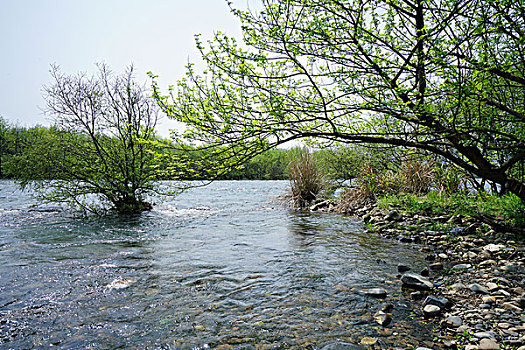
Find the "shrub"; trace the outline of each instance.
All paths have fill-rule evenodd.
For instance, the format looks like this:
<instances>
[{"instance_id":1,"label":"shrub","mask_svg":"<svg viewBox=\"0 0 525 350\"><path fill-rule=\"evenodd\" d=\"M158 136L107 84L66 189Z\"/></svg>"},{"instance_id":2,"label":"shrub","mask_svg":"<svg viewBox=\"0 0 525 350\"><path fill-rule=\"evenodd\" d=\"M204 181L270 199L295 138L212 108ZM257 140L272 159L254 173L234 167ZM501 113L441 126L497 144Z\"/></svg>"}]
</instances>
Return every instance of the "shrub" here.
<instances>
[{"instance_id":1,"label":"shrub","mask_svg":"<svg viewBox=\"0 0 525 350\"><path fill-rule=\"evenodd\" d=\"M316 200L321 193L326 187L326 183L322 174L316 165L315 161L310 152L307 148L300 148L291 152L292 158L288 166L288 171L290 183L290 194L292 203L294 207L301 209L307 208L310 204Z\"/></svg>"}]
</instances>

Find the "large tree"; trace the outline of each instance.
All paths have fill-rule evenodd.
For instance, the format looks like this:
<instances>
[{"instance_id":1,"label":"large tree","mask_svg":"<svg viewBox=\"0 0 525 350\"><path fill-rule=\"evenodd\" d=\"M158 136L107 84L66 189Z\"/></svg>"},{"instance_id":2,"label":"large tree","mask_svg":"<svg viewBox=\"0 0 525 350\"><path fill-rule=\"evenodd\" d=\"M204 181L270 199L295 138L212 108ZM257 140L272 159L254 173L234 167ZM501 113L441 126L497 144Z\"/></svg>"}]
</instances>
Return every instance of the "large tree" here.
<instances>
[{"instance_id":1,"label":"large tree","mask_svg":"<svg viewBox=\"0 0 525 350\"><path fill-rule=\"evenodd\" d=\"M98 75L90 76L85 74L69 75L63 74L57 66L52 66L51 73L53 84L44 87L44 95L46 102L45 112L54 119L55 127L38 132L32 139L33 145L18 161L25 170L19 174L23 184L31 185L43 199L55 202L66 202L86 210L98 212L109 208L120 213L137 213L152 207L147 201L147 196L160 191L155 181L158 175L155 158L156 145L155 128L159 114L159 110L145 86L135 83L132 66L121 75L115 75L104 65L99 65Z\"/></svg>"},{"instance_id":2,"label":"large tree","mask_svg":"<svg viewBox=\"0 0 525 350\"><path fill-rule=\"evenodd\" d=\"M525 199L524 179L514 176L513 168L525 161L525 3L521 0L263 0L263 10L257 13L233 10L242 23L245 42L241 45L219 32L207 45L196 39L208 69L199 76L189 66L188 75L171 90L171 96L163 96L157 88L156 98L167 113L188 126L183 136L212 147L219 164L226 167L241 162L263 149L304 137L351 143L386 144L428 151L466 170L474 176L491 181Z\"/></svg>"}]
</instances>

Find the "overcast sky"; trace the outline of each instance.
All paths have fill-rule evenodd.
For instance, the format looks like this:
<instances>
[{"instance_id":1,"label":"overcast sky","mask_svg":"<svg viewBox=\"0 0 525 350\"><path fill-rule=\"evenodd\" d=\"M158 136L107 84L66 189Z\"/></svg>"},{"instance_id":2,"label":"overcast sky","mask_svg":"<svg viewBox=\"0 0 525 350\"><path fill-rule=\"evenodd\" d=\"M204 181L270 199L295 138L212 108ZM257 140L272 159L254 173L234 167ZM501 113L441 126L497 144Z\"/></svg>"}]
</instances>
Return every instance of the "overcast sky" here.
<instances>
[{"instance_id":1,"label":"overcast sky","mask_svg":"<svg viewBox=\"0 0 525 350\"><path fill-rule=\"evenodd\" d=\"M0 1L0 116L22 126L49 125L50 121L38 109L44 105L41 92L42 86L50 82L49 67L54 63L60 66L65 74L74 74L80 71L95 72L97 62L105 62L116 72L122 72L130 63L134 65L138 82L147 82L146 72L151 71L160 76L161 87L173 84L184 75L184 67L189 60L195 62L199 61L199 54L194 45L194 34L201 33L204 39L210 39L217 30L240 38L240 26L224 0L4 0ZM252 6L255 0L238 0L233 3L241 7ZM166 136L168 123L163 123L161 135Z\"/></svg>"}]
</instances>

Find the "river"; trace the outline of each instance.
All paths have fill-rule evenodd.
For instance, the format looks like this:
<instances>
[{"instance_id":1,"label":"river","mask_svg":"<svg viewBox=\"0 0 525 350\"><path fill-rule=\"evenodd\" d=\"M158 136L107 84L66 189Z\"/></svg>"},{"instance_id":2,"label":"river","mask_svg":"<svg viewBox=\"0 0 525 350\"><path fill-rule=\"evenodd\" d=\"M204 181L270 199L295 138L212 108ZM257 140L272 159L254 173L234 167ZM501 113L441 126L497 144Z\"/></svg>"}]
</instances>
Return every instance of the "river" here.
<instances>
[{"instance_id":1,"label":"river","mask_svg":"<svg viewBox=\"0 0 525 350\"><path fill-rule=\"evenodd\" d=\"M396 269L398 262L417 267L422 263L422 254L412 247L383 239L365 231L361 223L352 218L331 214L293 212L275 203L275 198L286 191L287 181L224 181L191 190L157 204L153 211L134 217L78 218L51 205L35 207L36 202L29 194L20 192L12 181L0 181L0 347L19 349L31 348L88 349L207 349L240 349L317 348L330 341L358 342L365 336L376 338L384 347L417 344L424 338L418 324L410 318L410 306L402 295ZM374 322L373 315L386 301L394 304L392 325L383 328ZM383 287L390 293L387 300L378 300L355 292L370 287Z\"/></svg>"}]
</instances>

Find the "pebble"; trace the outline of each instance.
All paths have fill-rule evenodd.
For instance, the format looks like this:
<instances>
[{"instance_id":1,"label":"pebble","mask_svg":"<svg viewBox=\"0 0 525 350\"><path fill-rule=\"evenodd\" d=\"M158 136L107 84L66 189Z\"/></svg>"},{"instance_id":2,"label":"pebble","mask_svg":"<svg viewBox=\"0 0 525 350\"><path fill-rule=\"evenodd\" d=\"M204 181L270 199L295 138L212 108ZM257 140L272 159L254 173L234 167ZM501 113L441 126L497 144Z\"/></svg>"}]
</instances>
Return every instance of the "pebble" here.
<instances>
[{"instance_id":1,"label":"pebble","mask_svg":"<svg viewBox=\"0 0 525 350\"><path fill-rule=\"evenodd\" d=\"M512 302L506 302L504 303L503 304L503 308L509 310L518 312L522 312L523 310L522 308Z\"/></svg>"},{"instance_id":2,"label":"pebble","mask_svg":"<svg viewBox=\"0 0 525 350\"><path fill-rule=\"evenodd\" d=\"M488 338L484 338L483 340L482 338L478 346L478 349L483 350L499 350L500 348L498 344L492 339Z\"/></svg>"},{"instance_id":3,"label":"pebble","mask_svg":"<svg viewBox=\"0 0 525 350\"><path fill-rule=\"evenodd\" d=\"M432 271L438 271L443 270L444 267L443 264L438 262L439 263L434 263L430 265L429 266L428 268Z\"/></svg>"},{"instance_id":4,"label":"pebble","mask_svg":"<svg viewBox=\"0 0 525 350\"><path fill-rule=\"evenodd\" d=\"M376 344L378 340L377 338L369 337L363 337L360 342L360 344L365 345L374 345Z\"/></svg>"},{"instance_id":5,"label":"pebble","mask_svg":"<svg viewBox=\"0 0 525 350\"><path fill-rule=\"evenodd\" d=\"M461 318L458 316L450 316L443 320L442 325L446 327L447 328L457 328L461 326L462 326L463 323Z\"/></svg>"},{"instance_id":6,"label":"pebble","mask_svg":"<svg viewBox=\"0 0 525 350\"><path fill-rule=\"evenodd\" d=\"M500 251L506 247L504 245L494 244L489 244L485 246L481 249L488 251L492 253L495 253Z\"/></svg>"},{"instance_id":7,"label":"pebble","mask_svg":"<svg viewBox=\"0 0 525 350\"><path fill-rule=\"evenodd\" d=\"M379 312L375 314L374 318L377 323L383 327L388 325L392 320L392 318L387 314L383 312Z\"/></svg>"},{"instance_id":8,"label":"pebble","mask_svg":"<svg viewBox=\"0 0 525 350\"><path fill-rule=\"evenodd\" d=\"M426 278L420 275L413 273L405 273L401 278L404 287L406 287L416 289L428 290L434 287L434 284L431 282Z\"/></svg>"},{"instance_id":9,"label":"pebble","mask_svg":"<svg viewBox=\"0 0 525 350\"><path fill-rule=\"evenodd\" d=\"M408 266L403 264L398 264L397 267L397 271L401 273L406 272L412 269Z\"/></svg>"},{"instance_id":10,"label":"pebble","mask_svg":"<svg viewBox=\"0 0 525 350\"><path fill-rule=\"evenodd\" d=\"M473 283L468 286L471 291L477 294L489 294L488 290L486 289L482 286L476 283Z\"/></svg>"},{"instance_id":11,"label":"pebble","mask_svg":"<svg viewBox=\"0 0 525 350\"><path fill-rule=\"evenodd\" d=\"M470 268L473 266L470 264L457 264L452 267L453 270L465 270Z\"/></svg>"},{"instance_id":12,"label":"pebble","mask_svg":"<svg viewBox=\"0 0 525 350\"><path fill-rule=\"evenodd\" d=\"M491 332L477 332L473 334L474 336L475 337L480 339L487 338L494 339L495 337L495 333L490 331Z\"/></svg>"},{"instance_id":13,"label":"pebble","mask_svg":"<svg viewBox=\"0 0 525 350\"><path fill-rule=\"evenodd\" d=\"M425 300L423 304L426 305L435 305L443 309L444 308L446 308L450 303L450 301L446 298L442 297L438 297L434 295L429 295Z\"/></svg>"},{"instance_id":14,"label":"pebble","mask_svg":"<svg viewBox=\"0 0 525 350\"><path fill-rule=\"evenodd\" d=\"M493 296L484 296L482 299L483 302L487 304L492 304L496 302L496 298Z\"/></svg>"},{"instance_id":15,"label":"pebble","mask_svg":"<svg viewBox=\"0 0 525 350\"><path fill-rule=\"evenodd\" d=\"M490 282L489 281L486 285L488 291L491 292L497 290L499 287L496 283Z\"/></svg>"},{"instance_id":16,"label":"pebble","mask_svg":"<svg viewBox=\"0 0 525 350\"><path fill-rule=\"evenodd\" d=\"M430 305L426 305L423 309L423 313L425 317L433 317L438 316L441 312L441 308L435 305L428 304Z\"/></svg>"},{"instance_id":17,"label":"pebble","mask_svg":"<svg viewBox=\"0 0 525 350\"><path fill-rule=\"evenodd\" d=\"M384 298L387 296L387 292L385 289L379 288L373 288L364 290L363 291L365 295L377 298Z\"/></svg>"}]
</instances>

